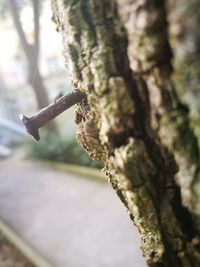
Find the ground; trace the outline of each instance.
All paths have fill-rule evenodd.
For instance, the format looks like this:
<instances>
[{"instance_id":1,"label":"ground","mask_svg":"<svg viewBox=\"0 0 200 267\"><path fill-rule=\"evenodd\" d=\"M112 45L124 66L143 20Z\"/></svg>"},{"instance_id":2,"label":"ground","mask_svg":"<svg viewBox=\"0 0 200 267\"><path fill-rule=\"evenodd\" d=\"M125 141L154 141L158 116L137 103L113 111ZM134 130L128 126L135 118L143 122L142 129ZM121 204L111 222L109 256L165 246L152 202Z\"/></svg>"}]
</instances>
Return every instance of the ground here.
<instances>
[{"instance_id":1,"label":"ground","mask_svg":"<svg viewBox=\"0 0 200 267\"><path fill-rule=\"evenodd\" d=\"M12 244L1 235L0 238L0 267L36 267L27 260Z\"/></svg>"},{"instance_id":2,"label":"ground","mask_svg":"<svg viewBox=\"0 0 200 267\"><path fill-rule=\"evenodd\" d=\"M59 267L119 267L123 266L130 267L144 267L146 265L139 248L139 236L136 230L133 226L123 206L118 198L107 183L95 181L80 177L71 175L64 172L55 170L36 162L26 160L22 160L20 156L15 156L10 159L4 160L0 162L0 217L16 231L25 240L54 266Z\"/></svg>"}]
</instances>

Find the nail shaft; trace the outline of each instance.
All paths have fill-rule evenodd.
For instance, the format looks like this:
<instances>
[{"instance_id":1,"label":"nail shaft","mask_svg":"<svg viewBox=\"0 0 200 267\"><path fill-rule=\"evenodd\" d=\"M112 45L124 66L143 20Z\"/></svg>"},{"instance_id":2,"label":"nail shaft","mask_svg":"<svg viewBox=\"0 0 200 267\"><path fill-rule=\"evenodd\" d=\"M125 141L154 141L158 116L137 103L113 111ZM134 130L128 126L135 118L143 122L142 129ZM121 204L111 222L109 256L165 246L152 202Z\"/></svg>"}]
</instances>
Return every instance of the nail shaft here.
<instances>
[{"instance_id":1,"label":"nail shaft","mask_svg":"<svg viewBox=\"0 0 200 267\"><path fill-rule=\"evenodd\" d=\"M80 102L85 98L85 94L78 90L74 90L72 93L65 95L62 97L58 99L53 103L38 112L31 117L29 118L23 115L21 119L26 128L27 132L30 134L38 141L40 140L39 132L39 128L43 127L43 126L67 109L76 104Z\"/></svg>"}]
</instances>

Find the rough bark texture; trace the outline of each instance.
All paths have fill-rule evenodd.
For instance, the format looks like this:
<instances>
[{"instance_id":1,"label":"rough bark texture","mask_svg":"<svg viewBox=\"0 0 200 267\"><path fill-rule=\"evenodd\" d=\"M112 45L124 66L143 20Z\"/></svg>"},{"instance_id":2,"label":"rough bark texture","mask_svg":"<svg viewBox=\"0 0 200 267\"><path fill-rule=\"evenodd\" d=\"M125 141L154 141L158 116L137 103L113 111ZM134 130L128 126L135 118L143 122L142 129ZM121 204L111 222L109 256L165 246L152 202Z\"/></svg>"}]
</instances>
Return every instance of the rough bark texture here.
<instances>
[{"instance_id":1,"label":"rough bark texture","mask_svg":"<svg viewBox=\"0 0 200 267\"><path fill-rule=\"evenodd\" d=\"M78 106L76 112L79 128L76 137L92 158L103 161L105 165L104 171L107 175L112 186L126 207L131 219L138 229L141 235L141 245L144 256L149 266L179 266L183 267L200 266L200 248L198 234L200 230L199 219L199 194L198 190L199 160L198 143L190 124L189 109L180 99L175 88L172 76L174 72L172 64L173 53L169 39L167 15L173 16L173 2L168 5L165 1L147 0L126 1L118 0L52 0L53 18L63 36L64 52L72 77L72 83L87 95L87 102ZM195 26L197 22L198 15L194 20ZM175 74L179 71L177 67Z\"/></svg>"},{"instance_id":2,"label":"rough bark texture","mask_svg":"<svg viewBox=\"0 0 200 267\"><path fill-rule=\"evenodd\" d=\"M190 124L191 128L193 128L195 133L200 136L200 96L200 66L199 62L200 52L199 48L200 46L200 34L199 30L200 16L200 2L193 0L189 2L187 1L178 1L180 0L173 1L169 0L168 7L170 25L169 26L170 39L174 54L174 67L173 80L180 98L184 102L188 105L190 113L188 114L191 119ZM192 213L197 215L197 219L200 214L200 183L199 160L199 155L197 158L192 152L187 154L194 156L198 162L197 164L191 164L189 168L189 174L194 173L186 178L185 184L189 186L188 195L190 199L188 207ZM184 148L189 145L194 153L196 144L191 142L191 139L187 139L184 144ZM187 162L192 163L191 161L187 160Z\"/></svg>"}]
</instances>

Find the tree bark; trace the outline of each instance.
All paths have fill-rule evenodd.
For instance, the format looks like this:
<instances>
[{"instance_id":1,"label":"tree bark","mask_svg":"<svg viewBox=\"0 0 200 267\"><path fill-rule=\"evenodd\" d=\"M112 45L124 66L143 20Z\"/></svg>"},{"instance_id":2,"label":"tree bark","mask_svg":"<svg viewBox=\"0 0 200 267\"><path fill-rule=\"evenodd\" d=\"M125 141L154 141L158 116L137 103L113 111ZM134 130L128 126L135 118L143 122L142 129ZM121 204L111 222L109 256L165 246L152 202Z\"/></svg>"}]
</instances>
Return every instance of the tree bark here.
<instances>
[{"instance_id":1,"label":"tree bark","mask_svg":"<svg viewBox=\"0 0 200 267\"><path fill-rule=\"evenodd\" d=\"M196 190L199 178L199 153L197 140L190 122L189 109L181 100L174 85L173 76L176 71L172 64L173 53L169 39L167 17L172 12L173 7L166 8L167 2L163 1L97 0L52 0L53 17L58 26L58 30L62 33L66 59L72 75L72 83L87 95L87 102L79 105L76 112L79 124L77 139L93 159L104 161L104 170L112 186L126 207L131 219L138 229L141 236L141 245L144 256L149 266L174 266L187 267L200 266L199 223L199 194Z\"/></svg>"}]
</instances>

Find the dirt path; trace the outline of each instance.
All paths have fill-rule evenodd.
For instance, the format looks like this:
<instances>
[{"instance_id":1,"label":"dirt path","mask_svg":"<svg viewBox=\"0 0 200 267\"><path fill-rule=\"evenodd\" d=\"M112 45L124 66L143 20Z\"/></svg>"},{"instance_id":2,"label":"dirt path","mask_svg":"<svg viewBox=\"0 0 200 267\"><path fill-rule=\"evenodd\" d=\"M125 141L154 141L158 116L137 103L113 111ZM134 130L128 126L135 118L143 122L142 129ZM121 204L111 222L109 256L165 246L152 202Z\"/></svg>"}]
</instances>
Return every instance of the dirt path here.
<instances>
[{"instance_id":1,"label":"dirt path","mask_svg":"<svg viewBox=\"0 0 200 267\"><path fill-rule=\"evenodd\" d=\"M27 260L12 244L0 234L0 267L36 267Z\"/></svg>"},{"instance_id":2,"label":"dirt path","mask_svg":"<svg viewBox=\"0 0 200 267\"><path fill-rule=\"evenodd\" d=\"M56 267L119 267L123 266L128 267L142 267L146 266L140 252L139 245L139 238L136 231L133 227L124 208L110 187L106 184L70 175L65 173L50 169L35 162L21 160L19 156L11 159L0 161L0 217L5 221L38 251Z\"/></svg>"}]
</instances>

